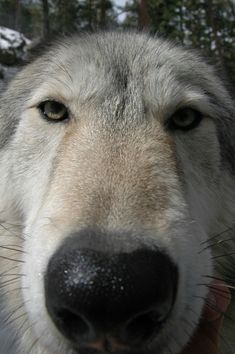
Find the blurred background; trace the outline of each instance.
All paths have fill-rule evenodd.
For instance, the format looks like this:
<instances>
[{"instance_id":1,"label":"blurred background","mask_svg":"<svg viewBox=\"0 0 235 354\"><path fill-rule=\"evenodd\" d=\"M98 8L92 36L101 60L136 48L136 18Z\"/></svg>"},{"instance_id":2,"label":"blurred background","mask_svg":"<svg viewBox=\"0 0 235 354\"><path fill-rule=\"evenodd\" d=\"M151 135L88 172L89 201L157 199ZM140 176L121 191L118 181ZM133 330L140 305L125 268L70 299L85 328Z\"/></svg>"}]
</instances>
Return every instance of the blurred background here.
<instances>
[{"instance_id":1,"label":"blurred background","mask_svg":"<svg viewBox=\"0 0 235 354\"><path fill-rule=\"evenodd\" d=\"M87 30L92 31L99 29L146 29L153 33L157 33L165 37L171 38L179 42L198 49L212 61L222 67L233 85L235 82L235 0L0 0L0 81L8 80L17 70L17 65L23 63L34 49L46 40L52 40L56 36Z\"/></svg>"}]
</instances>

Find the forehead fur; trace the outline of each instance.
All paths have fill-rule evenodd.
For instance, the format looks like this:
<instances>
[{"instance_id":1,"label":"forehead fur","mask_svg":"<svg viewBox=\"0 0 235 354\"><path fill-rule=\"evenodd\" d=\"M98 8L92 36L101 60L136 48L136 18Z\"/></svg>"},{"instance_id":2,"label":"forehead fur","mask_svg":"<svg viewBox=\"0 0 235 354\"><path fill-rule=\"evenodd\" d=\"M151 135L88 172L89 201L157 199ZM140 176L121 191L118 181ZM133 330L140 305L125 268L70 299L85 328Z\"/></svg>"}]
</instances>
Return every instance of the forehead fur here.
<instances>
[{"instance_id":1,"label":"forehead fur","mask_svg":"<svg viewBox=\"0 0 235 354\"><path fill-rule=\"evenodd\" d=\"M172 83L175 89L174 79L180 89L184 86L184 90L197 89L202 94L209 95L209 98L224 99L229 103L227 93L212 67L208 65L199 57L197 53L175 45L173 42L166 41L159 38L153 38L144 34L126 33L121 33L115 32L113 33L95 34L81 37L75 36L54 47L43 57L39 61L40 74L48 76L56 79L63 73L70 87L73 82L77 90L83 88L80 93L82 97L87 95L91 97L93 92L102 96L107 95L106 87L110 89L109 94L119 91L120 94L130 83L138 82L138 88L148 88L154 99L161 103L159 93L163 92L165 87ZM159 83L165 84L162 90ZM172 89L172 94L179 94ZM58 76L58 70L62 71Z\"/></svg>"},{"instance_id":2,"label":"forehead fur","mask_svg":"<svg viewBox=\"0 0 235 354\"><path fill-rule=\"evenodd\" d=\"M159 38L152 38L145 34L114 32L98 34L75 36L56 44L45 54L19 73L3 96L1 103L0 124L2 146L6 143L17 125L17 121L26 107L38 104L41 101L50 98L60 100L67 105L73 105L72 109L77 110L79 104L95 105L100 108L97 117L110 120L128 117L126 124L142 119L146 110L153 112L161 120L174 112L179 107L189 105L202 110L204 114L222 120L225 125L230 124L234 110L232 100L212 67L206 64L195 52L181 48L173 43ZM226 139L220 137L221 141Z\"/></svg>"},{"instance_id":3,"label":"forehead fur","mask_svg":"<svg viewBox=\"0 0 235 354\"><path fill-rule=\"evenodd\" d=\"M182 104L198 103L201 107L203 103L208 114L215 115L229 115L228 111L231 104L231 100L219 78L217 78L213 68L205 63L196 53L182 48L169 41L164 41L159 38L152 38L144 34L114 32L80 36L76 36L56 45L45 55L36 62L37 70L36 81L46 82L49 87L46 93L60 96L62 85L64 90L65 99L77 98L81 102L93 100L103 100L124 95L129 87L128 95L132 94L138 102L144 100L149 109L151 104L154 108L162 109L166 104L171 105L173 109ZM43 84L41 92L45 95L46 88ZM221 110L218 112L218 105Z\"/></svg>"}]
</instances>

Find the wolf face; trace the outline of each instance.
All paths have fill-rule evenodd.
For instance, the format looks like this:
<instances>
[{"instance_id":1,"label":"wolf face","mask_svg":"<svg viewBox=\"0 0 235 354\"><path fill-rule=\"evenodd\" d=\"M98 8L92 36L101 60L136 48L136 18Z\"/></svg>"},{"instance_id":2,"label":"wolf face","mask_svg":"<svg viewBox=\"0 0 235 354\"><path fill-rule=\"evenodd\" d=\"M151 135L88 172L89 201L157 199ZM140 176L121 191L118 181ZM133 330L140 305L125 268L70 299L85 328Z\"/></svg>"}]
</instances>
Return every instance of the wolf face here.
<instances>
[{"instance_id":1,"label":"wolf face","mask_svg":"<svg viewBox=\"0 0 235 354\"><path fill-rule=\"evenodd\" d=\"M17 342L18 353L84 353L109 351L139 353L181 353L199 321L210 283L207 277L212 276L215 268L210 247L205 247L211 235L232 224L234 195L233 175L234 171L234 134L233 105L230 97L214 70L193 52L178 47L171 43L142 34L107 33L74 37L56 45L18 74L2 97L0 114L1 148L0 156L1 170L0 192L2 207L2 219L14 225L18 219L22 230L12 233L6 226L1 237L2 250L1 269L7 274L18 273L16 283L10 282L3 298L4 314L8 319L6 325L18 336L9 338L8 343ZM17 253L19 263L13 263ZM10 246L13 236L15 247Z\"/></svg>"}]
</instances>

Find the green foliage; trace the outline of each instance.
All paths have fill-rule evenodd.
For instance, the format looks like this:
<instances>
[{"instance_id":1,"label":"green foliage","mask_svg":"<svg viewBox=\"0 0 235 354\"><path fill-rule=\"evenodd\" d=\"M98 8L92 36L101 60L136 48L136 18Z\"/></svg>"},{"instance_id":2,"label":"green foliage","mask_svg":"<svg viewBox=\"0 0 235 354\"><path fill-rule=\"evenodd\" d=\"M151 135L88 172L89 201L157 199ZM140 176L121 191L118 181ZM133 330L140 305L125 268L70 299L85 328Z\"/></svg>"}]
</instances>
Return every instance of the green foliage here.
<instances>
[{"instance_id":1,"label":"green foliage","mask_svg":"<svg viewBox=\"0 0 235 354\"><path fill-rule=\"evenodd\" d=\"M139 15L138 13L139 7L138 0L127 0L127 1L124 7L124 12L126 13L126 17L122 25L125 28L137 28L138 26L139 18L138 20Z\"/></svg>"},{"instance_id":2,"label":"green foliage","mask_svg":"<svg viewBox=\"0 0 235 354\"><path fill-rule=\"evenodd\" d=\"M69 33L75 31L77 27L78 15L78 1L76 0L51 0L51 2L49 2L50 8L50 13L49 15L52 31L56 33Z\"/></svg>"},{"instance_id":3,"label":"green foliage","mask_svg":"<svg viewBox=\"0 0 235 354\"><path fill-rule=\"evenodd\" d=\"M113 7L113 3L109 0L81 0L79 3L79 12L80 24L80 28L87 30L94 30L100 28L104 29L108 28L113 25L115 14Z\"/></svg>"},{"instance_id":4,"label":"green foliage","mask_svg":"<svg viewBox=\"0 0 235 354\"><path fill-rule=\"evenodd\" d=\"M144 0L149 18L148 27L152 33L157 33L165 37L170 38L199 49L206 55L211 57L212 61L223 66L234 84L235 84L235 68L234 64L235 60L235 2L232 0ZM127 27L136 27L138 23L139 11L139 0L129 0L125 8L127 15L123 25Z\"/></svg>"},{"instance_id":5,"label":"green foliage","mask_svg":"<svg viewBox=\"0 0 235 354\"><path fill-rule=\"evenodd\" d=\"M147 21L147 26L152 33L158 33L163 36L191 46L200 49L206 55L211 57L213 61L223 65L235 85L235 0L127 0L126 5L122 8L119 7L119 11L126 13L125 21L121 24L117 22L117 10L114 6L113 0L44 0L48 5L48 10L47 17L49 20L49 29L51 34L69 33L78 30L95 30L100 28L107 29L115 27L134 28L145 26ZM0 24L23 32L30 38L41 37L45 32L45 12L43 12L43 0L0 0ZM143 11L143 6L146 13L144 17L145 24L141 24Z\"/></svg>"},{"instance_id":6,"label":"green foliage","mask_svg":"<svg viewBox=\"0 0 235 354\"><path fill-rule=\"evenodd\" d=\"M116 14L112 0L48 0L48 7L49 11L48 15L51 35L58 34L68 34L80 29L93 30L100 28L105 29L117 26ZM0 25L24 32L24 34L31 38L38 37L43 35L43 6L43 0L0 0Z\"/></svg>"},{"instance_id":7,"label":"green foliage","mask_svg":"<svg viewBox=\"0 0 235 354\"><path fill-rule=\"evenodd\" d=\"M42 16L40 7L38 3L32 0L0 0L0 25L4 26L23 32L27 36L31 38L41 33L42 21Z\"/></svg>"}]
</instances>

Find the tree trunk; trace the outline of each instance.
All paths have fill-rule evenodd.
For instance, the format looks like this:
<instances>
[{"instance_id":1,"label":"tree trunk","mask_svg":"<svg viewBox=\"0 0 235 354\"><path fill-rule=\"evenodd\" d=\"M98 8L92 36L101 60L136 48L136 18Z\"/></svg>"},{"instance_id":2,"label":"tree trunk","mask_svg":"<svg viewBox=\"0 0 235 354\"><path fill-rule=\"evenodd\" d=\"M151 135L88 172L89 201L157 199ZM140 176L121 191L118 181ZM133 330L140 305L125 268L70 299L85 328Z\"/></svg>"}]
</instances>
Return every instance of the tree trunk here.
<instances>
[{"instance_id":1,"label":"tree trunk","mask_svg":"<svg viewBox=\"0 0 235 354\"><path fill-rule=\"evenodd\" d=\"M43 12L43 34L44 38L48 38L50 35L50 30L49 13L49 7L48 0L42 0Z\"/></svg>"},{"instance_id":2,"label":"tree trunk","mask_svg":"<svg viewBox=\"0 0 235 354\"><path fill-rule=\"evenodd\" d=\"M147 5L147 0L139 0L138 3L138 24L140 29L144 29L142 28L148 29L150 26L150 18L148 14Z\"/></svg>"},{"instance_id":3,"label":"tree trunk","mask_svg":"<svg viewBox=\"0 0 235 354\"><path fill-rule=\"evenodd\" d=\"M17 31L21 31L21 7L20 0L17 0L16 2L16 6L15 21L15 28Z\"/></svg>"},{"instance_id":4,"label":"tree trunk","mask_svg":"<svg viewBox=\"0 0 235 354\"><path fill-rule=\"evenodd\" d=\"M106 27L106 4L105 0L101 0L100 5L100 13L99 26L101 29L105 29Z\"/></svg>"}]
</instances>

